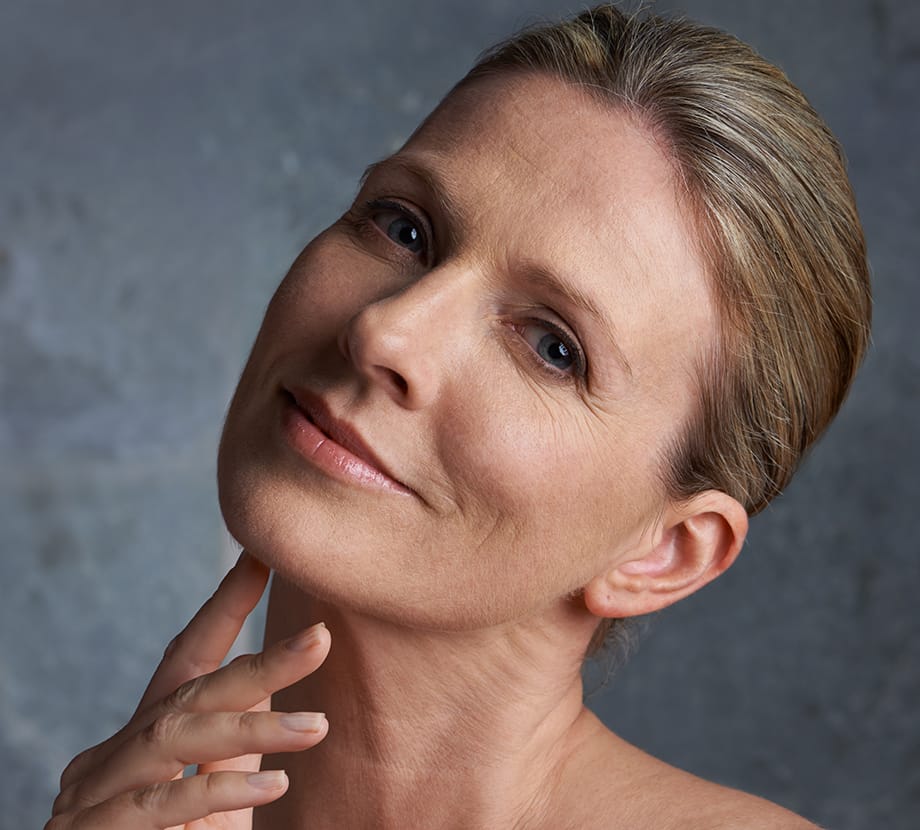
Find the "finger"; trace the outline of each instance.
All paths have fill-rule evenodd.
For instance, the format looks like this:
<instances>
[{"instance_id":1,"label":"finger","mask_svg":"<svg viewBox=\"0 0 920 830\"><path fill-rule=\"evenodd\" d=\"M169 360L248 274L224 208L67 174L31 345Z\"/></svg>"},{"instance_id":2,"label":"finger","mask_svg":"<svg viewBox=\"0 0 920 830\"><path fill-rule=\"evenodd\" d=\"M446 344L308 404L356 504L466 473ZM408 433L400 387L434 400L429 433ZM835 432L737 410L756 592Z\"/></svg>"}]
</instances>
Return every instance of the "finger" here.
<instances>
[{"instance_id":1,"label":"finger","mask_svg":"<svg viewBox=\"0 0 920 830\"><path fill-rule=\"evenodd\" d=\"M263 652L238 657L226 666L210 674L198 677L182 685L153 710L157 715L168 712L191 713L214 711L241 711L249 709L279 690L291 685L315 671L325 659L331 646L331 635L322 622L294 636L275 644Z\"/></svg>"},{"instance_id":2,"label":"finger","mask_svg":"<svg viewBox=\"0 0 920 830\"><path fill-rule=\"evenodd\" d=\"M327 734L328 724L322 713L234 712L199 714L165 714L113 753L88 777L62 793L55 804L54 813L66 812L100 803L125 792L140 789L154 782L167 782L180 775L187 765L214 762L251 753L259 754L301 751L319 743Z\"/></svg>"},{"instance_id":3,"label":"finger","mask_svg":"<svg viewBox=\"0 0 920 830\"><path fill-rule=\"evenodd\" d=\"M84 761L81 773L61 785L63 791L92 776L96 777L93 770L102 765L124 745L161 716L172 714L193 714L213 712L243 712L263 702L275 692L312 673L327 656L331 643L330 633L321 622L310 628L257 654L243 655L217 671L197 677L183 684L172 694L136 718L118 734L93 750L90 758Z\"/></svg>"},{"instance_id":4,"label":"finger","mask_svg":"<svg viewBox=\"0 0 920 830\"><path fill-rule=\"evenodd\" d=\"M65 769L59 781L62 791L81 778L97 763L151 721L153 717L140 721L139 714L187 680L219 666L235 640L247 616L258 603L268 578L269 569L244 551L237 562L225 577L216 591L178 636L169 645L130 721L115 735L77 755Z\"/></svg>"},{"instance_id":5,"label":"finger","mask_svg":"<svg viewBox=\"0 0 920 830\"><path fill-rule=\"evenodd\" d=\"M217 761L198 764L197 774L207 774L220 771L258 771L261 765L262 753L251 753L233 757L225 758ZM247 711L271 711L271 698L266 698L254 707L252 707Z\"/></svg>"},{"instance_id":6,"label":"finger","mask_svg":"<svg viewBox=\"0 0 920 830\"><path fill-rule=\"evenodd\" d=\"M244 551L237 562L225 577L211 598L207 601L183 630L169 645L137 708L137 713L170 693L187 680L212 671L219 667L235 641L246 619L258 603L264 591L269 575L269 568Z\"/></svg>"},{"instance_id":7,"label":"finger","mask_svg":"<svg viewBox=\"0 0 920 830\"><path fill-rule=\"evenodd\" d=\"M197 775L123 794L80 812L72 819L53 820L45 830L101 830L116 827L120 830L160 830L200 819L213 814L267 804L283 795L289 783L286 775L282 770L256 773L221 772L208 775Z\"/></svg>"}]
</instances>

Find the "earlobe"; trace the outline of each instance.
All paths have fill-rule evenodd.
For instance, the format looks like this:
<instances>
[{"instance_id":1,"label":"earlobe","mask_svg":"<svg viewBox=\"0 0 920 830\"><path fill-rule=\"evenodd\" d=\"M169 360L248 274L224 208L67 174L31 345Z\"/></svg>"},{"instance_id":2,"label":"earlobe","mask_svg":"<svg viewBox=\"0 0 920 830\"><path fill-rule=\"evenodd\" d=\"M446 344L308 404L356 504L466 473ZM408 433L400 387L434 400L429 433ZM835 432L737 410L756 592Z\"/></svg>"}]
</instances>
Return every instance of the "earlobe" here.
<instances>
[{"instance_id":1,"label":"earlobe","mask_svg":"<svg viewBox=\"0 0 920 830\"><path fill-rule=\"evenodd\" d=\"M746 511L738 501L720 491L706 491L679 505L672 506L663 517L649 548L636 550L591 581L585 588L583 596L587 610L596 616L606 618L637 616L659 610L698 590L721 574L735 561L745 539L748 524Z\"/></svg>"}]
</instances>

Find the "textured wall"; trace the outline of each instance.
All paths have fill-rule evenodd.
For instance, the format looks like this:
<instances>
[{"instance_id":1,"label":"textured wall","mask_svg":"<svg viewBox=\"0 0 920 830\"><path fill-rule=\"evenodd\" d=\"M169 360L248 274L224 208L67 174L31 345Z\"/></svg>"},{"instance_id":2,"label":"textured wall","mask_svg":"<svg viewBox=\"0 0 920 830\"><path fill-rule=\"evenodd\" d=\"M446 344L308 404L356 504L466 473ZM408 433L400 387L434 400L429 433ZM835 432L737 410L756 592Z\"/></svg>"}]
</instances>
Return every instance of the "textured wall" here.
<instances>
[{"instance_id":1,"label":"textured wall","mask_svg":"<svg viewBox=\"0 0 920 830\"><path fill-rule=\"evenodd\" d=\"M41 826L63 765L79 749L110 734L129 714L163 646L211 589L232 555L216 509L213 460L221 417L270 291L302 244L346 206L363 165L395 147L483 46L536 16L564 11L570 3L467 0L434 3L180 2L9 0L0 6L0 586L0 792L2 829ZM920 353L917 334L920 197L920 4L887 0L747 2L699 0L683 7L690 15L734 31L784 67L829 121L847 149L870 246L877 300L873 351L841 416L782 499L756 522L741 561L718 583L658 618L635 660L592 703L620 733L666 759L709 777L763 794L834 828L916 828L920 811L919 541L912 522L919 498Z\"/></svg>"}]
</instances>

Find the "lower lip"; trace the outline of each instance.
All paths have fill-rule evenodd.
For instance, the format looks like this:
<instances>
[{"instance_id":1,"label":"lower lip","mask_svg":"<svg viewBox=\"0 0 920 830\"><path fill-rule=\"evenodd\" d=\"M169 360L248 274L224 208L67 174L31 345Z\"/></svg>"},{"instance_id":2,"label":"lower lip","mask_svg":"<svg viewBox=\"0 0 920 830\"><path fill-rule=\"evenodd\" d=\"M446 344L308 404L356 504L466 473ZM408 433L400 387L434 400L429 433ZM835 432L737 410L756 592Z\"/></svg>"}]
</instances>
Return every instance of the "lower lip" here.
<instances>
[{"instance_id":1,"label":"lower lip","mask_svg":"<svg viewBox=\"0 0 920 830\"><path fill-rule=\"evenodd\" d=\"M373 489L381 489L405 495L412 495L411 491L337 443L317 427L293 401L286 399L282 419L282 429L289 444L303 457L325 472L342 481Z\"/></svg>"}]
</instances>

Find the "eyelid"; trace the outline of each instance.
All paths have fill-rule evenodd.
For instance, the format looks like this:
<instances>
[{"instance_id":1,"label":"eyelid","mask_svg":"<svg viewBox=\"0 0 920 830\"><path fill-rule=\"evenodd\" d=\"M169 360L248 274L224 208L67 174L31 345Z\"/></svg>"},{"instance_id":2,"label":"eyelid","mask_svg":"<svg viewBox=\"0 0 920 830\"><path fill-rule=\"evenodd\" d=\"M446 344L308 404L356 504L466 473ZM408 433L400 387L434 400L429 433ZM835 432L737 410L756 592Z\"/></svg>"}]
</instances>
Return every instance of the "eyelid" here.
<instances>
[{"instance_id":1,"label":"eyelid","mask_svg":"<svg viewBox=\"0 0 920 830\"><path fill-rule=\"evenodd\" d=\"M413 258L419 258L427 263L433 259L432 248L432 241L433 237L430 223L422 213L410 207L402 202L387 198L379 198L366 201L363 207L364 218L384 239L395 248L405 251ZM419 228L423 250L421 254L415 256L400 246L387 236L383 231L373 220L373 215L386 211L391 211L402 215L414 223Z\"/></svg>"},{"instance_id":2,"label":"eyelid","mask_svg":"<svg viewBox=\"0 0 920 830\"><path fill-rule=\"evenodd\" d=\"M586 357L577 337L565 327L543 317L523 317L521 322L510 324L515 330L523 324L533 324L541 326L547 329L564 341L571 350L575 358L573 372L566 372L558 369L545 362L534 350L530 345L524 342L524 346L528 356L537 368L553 380L566 382L584 382L587 377L588 369ZM516 332L523 343L524 339L522 333Z\"/></svg>"}]
</instances>

